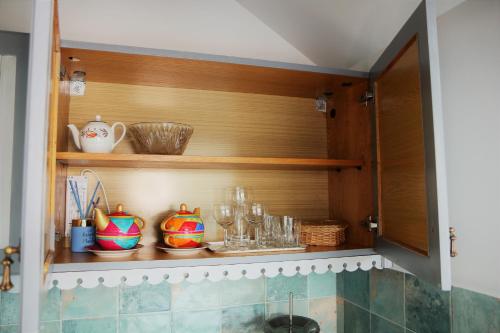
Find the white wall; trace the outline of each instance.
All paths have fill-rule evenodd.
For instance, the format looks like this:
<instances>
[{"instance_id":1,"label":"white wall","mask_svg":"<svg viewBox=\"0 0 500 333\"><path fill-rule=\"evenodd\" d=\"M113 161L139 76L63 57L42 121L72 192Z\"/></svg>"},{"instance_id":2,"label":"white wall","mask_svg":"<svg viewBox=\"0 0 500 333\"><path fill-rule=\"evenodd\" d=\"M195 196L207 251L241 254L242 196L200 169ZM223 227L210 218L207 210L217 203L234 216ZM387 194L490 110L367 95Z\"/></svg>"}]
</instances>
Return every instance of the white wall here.
<instances>
[{"instance_id":1,"label":"white wall","mask_svg":"<svg viewBox=\"0 0 500 333\"><path fill-rule=\"evenodd\" d=\"M12 184L10 187L10 200L7 198L0 198L0 215L2 219L0 226L4 225L4 223L10 223L9 231L3 228L0 231L2 240L0 245L4 245L9 235L9 245L18 245L20 240L21 226L22 189L23 181L24 141L25 128L27 77L28 67L29 39L29 35L25 33L11 32L0 31L0 54L14 56L15 58L15 94L14 105L15 109L14 114L9 115L3 115L7 110L2 109L0 118L2 122L2 132L0 136L0 174L2 178L0 185L4 190L9 190L2 187L6 184ZM14 262L13 271L18 272L18 261ZM0 107L5 102L0 92ZM5 164L9 159L10 166ZM12 89L11 83L7 85Z\"/></svg>"},{"instance_id":2,"label":"white wall","mask_svg":"<svg viewBox=\"0 0 500 333\"><path fill-rule=\"evenodd\" d=\"M184 51L260 59L302 64L315 65L310 60L256 17L233 0L208 1L204 0L89 0L65 0L60 2L61 39L68 40Z\"/></svg>"},{"instance_id":3,"label":"white wall","mask_svg":"<svg viewBox=\"0 0 500 333\"><path fill-rule=\"evenodd\" d=\"M446 142L450 213L450 225L456 228L458 235L458 257L452 259L453 285L500 297L500 89L500 0L468 0L439 18L438 25Z\"/></svg>"},{"instance_id":4,"label":"white wall","mask_svg":"<svg viewBox=\"0 0 500 333\"><path fill-rule=\"evenodd\" d=\"M11 206L12 175L13 161L14 120L15 112L15 90L16 68L16 57L9 55L0 55L0 117L3 127L0 133L0 227L0 248L10 245Z\"/></svg>"}]
</instances>

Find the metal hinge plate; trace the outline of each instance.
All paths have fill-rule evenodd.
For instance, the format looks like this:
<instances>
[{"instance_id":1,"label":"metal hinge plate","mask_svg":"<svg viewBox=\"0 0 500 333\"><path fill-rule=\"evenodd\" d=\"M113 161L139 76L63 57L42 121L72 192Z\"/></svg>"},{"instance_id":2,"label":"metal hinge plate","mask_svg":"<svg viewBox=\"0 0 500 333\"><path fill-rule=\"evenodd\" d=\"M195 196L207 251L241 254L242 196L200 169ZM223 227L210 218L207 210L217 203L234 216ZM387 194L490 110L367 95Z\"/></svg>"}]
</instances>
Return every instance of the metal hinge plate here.
<instances>
[{"instance_id":1,"label":"metal hinge plate","mask_svg":"<svg viewBox=\"0 0 500 333\"><path fill-rule=\"evenodd\" d=\"M360 103L365 104L365 106L368 106L368 103L374 103L375 99L375 95L373 91L367 91L363 93L363 94L360 98Z\"/></svg>"},{"instance_id":2,"label":"metal hinge plate","mask_svg":"<svg viewBox=\"0 0 500 333\"><path fill-rule=\"evenodd\" d=\"M368 216L363 222L366 228L371 232L373 232L377 230L378 228L378 222L377 218L372 216Z\"/></svg>"}]
</instances>

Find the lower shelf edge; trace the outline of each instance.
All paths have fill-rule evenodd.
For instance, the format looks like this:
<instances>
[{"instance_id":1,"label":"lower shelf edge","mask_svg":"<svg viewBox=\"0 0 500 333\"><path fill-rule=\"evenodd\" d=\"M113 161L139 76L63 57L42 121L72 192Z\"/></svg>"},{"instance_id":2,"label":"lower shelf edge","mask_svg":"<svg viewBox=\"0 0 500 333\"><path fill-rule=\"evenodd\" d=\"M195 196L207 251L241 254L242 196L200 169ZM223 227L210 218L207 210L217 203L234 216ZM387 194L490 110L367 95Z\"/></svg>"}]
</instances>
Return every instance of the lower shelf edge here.
<instances>
[{"instance_id":1,"label":"lower shelf edge","mask_svg":"<svg viewBox=\"0 0 500 333\"><path fill-rule=\"evenodd\" d=\"M283 254L277 255L234 257L230 258L196 259L165 260L126 262L113 262L78 264L54 264L54 269L47 281L48 285L55 285L62 289L71 289L77 286L81 286L85 288L93 288L101 284L108 287L113 287L123 283L131 286L138 285L146 281L152 284L157 284L162 282L177 283L184 281L196 283L206 279L212 281L219 281L224 279L237 280L243 277L250 279L255 279L263 276L274 277L280 274L287 276L292 276L298 274L307 275L313 272L320 274L330 271L336 273L344 271L367 270L374 268L381 269L385 267L384 258L377 254L371 249L358 249L352 250L316 252L312 254L307 252L290 254L285 258ZM177 263L176 267L169 264L173 262Z\"/></svg>"}]
</instances>

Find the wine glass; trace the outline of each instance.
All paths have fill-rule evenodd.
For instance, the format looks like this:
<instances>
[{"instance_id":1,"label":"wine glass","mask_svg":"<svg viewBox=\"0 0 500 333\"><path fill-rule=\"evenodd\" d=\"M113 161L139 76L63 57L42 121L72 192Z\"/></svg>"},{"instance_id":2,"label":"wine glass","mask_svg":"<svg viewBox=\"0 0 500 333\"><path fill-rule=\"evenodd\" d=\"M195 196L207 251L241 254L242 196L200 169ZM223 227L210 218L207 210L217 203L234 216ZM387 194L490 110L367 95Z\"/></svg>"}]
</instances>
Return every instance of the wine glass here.
<instances>
[{"instance_id":1,"label":"wine glass","mask_svg":"<svg viewBox=\"0 0 500 333\"><path fill-rule=\"evenodd\" d=\"M223 203L214 205L214 212L213 214L216 221L224 230L224 247L227 248L229 247L228 242L228 230L229 226L233 224L235 219L235 207L231 204Z\"/></svg>"},{"instance_id":2,"label":"wine glass","mask_svg":"<svg viewBox=\"0 0 500 333\"><path fill-rule=\"evenodd\" d=\"M265 214L265 209L263 204L259 203L252 203L247 211L246 220L247 218L248 223L254 226L255 230L255 238L256 246L259 247L261 246L260 227L264 222Z\"/></svg>"},{"instance_id":3,"label":"wine glass","mask_svg":"<svg viewBox=\"0 0 500 333\"><path fill-rule=\"evenodd\" d=\"M237 186L237 187L232 188L229 190L230 200L231 200L238 205L242 205L249 202L250 192L247 188L241 186Z\"/></svg>"}]
</instances>

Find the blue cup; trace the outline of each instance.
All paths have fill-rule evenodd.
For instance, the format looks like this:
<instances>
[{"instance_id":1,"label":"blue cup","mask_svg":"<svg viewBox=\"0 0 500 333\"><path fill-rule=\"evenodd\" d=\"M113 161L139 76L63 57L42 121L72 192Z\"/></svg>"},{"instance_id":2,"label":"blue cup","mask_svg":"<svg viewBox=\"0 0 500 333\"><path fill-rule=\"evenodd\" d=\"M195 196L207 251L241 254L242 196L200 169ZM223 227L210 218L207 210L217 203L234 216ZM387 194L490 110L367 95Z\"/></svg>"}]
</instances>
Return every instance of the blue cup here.
<instances>
[{"instance_id":1,"label":"blue cup","mask_svg":"<svg viewBox=\"0 0 500 333\"><path fill-rule=\"evenodd\" d=\"M92 220L84 219L76 219L72 221L71 236L71 252L87 252L86 248L95 244L95 228L92 224Z\"/></svg>"}]
</instances>

